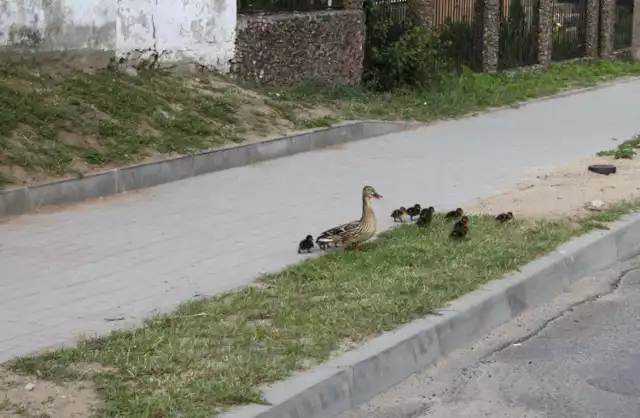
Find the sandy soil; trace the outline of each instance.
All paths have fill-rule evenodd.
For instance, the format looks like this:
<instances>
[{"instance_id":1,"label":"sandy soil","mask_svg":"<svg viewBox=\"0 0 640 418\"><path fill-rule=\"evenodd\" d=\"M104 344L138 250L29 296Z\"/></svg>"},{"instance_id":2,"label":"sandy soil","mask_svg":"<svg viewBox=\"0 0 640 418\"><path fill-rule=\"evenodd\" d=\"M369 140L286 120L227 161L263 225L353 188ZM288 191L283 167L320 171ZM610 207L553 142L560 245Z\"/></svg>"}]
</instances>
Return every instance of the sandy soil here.
<instances>
[{"instance_id":1,"label":"sandy soil","mask_svg":"<svg viewBox=\"0 0 640 418\"><path fill-rule=\"evenodd\" d=\"M578 216L588 212L584 204L599 199L606 205L640 196L640 159L632 160L615 160L611 157L593 157L565 166L536 170L525 177L514 187L492 196L480 200L467 210L471 212L494 213L512 211L516 216L538 218L538 217L557 218ZM588 164L613 164L617 166L617 173L612 175L601 175L587 171Z\"/></svg>"},{"instance_id":2,"label":"sandy soil","mask_svg":"<svg viewBox=\"0 0 640 418\"><path fill-rule=\"evenodd\" d=\"M60 385L30 377L18 376L0 367L0 418L85 418L90 416L92 408L97 404L97 399L90 382L76 382Z\"/></svg>"}]
</instances>

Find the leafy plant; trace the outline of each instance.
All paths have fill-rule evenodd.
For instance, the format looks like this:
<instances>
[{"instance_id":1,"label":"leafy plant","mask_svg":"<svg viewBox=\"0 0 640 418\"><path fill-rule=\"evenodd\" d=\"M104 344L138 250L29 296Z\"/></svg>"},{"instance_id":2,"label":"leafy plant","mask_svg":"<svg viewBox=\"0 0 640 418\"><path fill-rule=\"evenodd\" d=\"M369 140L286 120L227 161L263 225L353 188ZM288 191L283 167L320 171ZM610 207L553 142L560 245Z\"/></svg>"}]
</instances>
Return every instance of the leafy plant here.
<instances>
[{"instance_id":1,"label":"leafy plant","mask_svg":"<svg viewBox=\"0 0 640 418\"><path fill-rule=\"evenodd\" d=\"M374 90L382 91L408 87L426 87L435 81L438 75L449 70L445 52L445 45L437 34L432 34L414 24L408 16L390 12L388 8L391 4L374 4L372 0L368 0L365 4L365 11L367 15L367 43L365 53L365 68L364 81L366 85Z\"/></svg>"},{"instance_id":2,"label":"leafy plant","mask_svg":"<svg viewBox=\"0 0 640 418\"><path fill-rule=\"evenodd\" d=\"M612 156L616 159L634 159L640 146L640 134L639 134L630 139L623 142L617 147L613 149L601 151L596 154L598 156Z\"/></svg>"}]
</instances>

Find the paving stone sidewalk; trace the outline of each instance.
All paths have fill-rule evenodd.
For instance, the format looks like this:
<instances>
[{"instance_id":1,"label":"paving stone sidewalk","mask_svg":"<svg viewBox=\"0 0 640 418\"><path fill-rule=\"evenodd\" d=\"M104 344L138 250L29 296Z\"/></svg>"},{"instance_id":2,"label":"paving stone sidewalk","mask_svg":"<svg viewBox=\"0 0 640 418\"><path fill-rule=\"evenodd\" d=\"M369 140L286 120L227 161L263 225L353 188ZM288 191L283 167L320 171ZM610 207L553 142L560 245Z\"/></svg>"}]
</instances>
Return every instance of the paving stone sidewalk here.
<instances>
[{"instance_id":1,"label":"paving stone sidewalk","mask_svg":"<svg viewBox=\"0 0 640 418\"><path fill-rule=\"evenodd\" d=\"M393 224L388 215L394 206L421 203L447 210L514 184L523 173L536 167L567 163L613 145L612 137L626 138L640 131L640 79L593 91L456 121L443 122L424 128L184 180L162 186L53 211L13 218L0 224L0 361L59 343L71 341L76 335L100 333L139 322L155 309L166 310L197 294L214 294L251 282L259 273L277 270L304 257L296 254L296 243L308 233L315 235L330 226L360 217L360 190L366 183L374 186L386 199L375 203L381 230Z\"/></svg>"}]
</instances>

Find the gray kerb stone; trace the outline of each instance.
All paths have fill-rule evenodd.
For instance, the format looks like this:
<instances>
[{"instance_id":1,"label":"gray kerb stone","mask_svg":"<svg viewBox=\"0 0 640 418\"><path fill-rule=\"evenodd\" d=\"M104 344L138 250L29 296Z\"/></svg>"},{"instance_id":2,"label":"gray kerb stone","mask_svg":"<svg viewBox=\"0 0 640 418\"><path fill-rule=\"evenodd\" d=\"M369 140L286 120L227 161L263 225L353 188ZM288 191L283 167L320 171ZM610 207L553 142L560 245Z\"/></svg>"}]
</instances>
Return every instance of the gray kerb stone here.
<instances>
[{"instance_id":1,"label":"gray kerb stone","mask_svg":"<svg viewBox=\"0 0 640 418\"><path fill-rule=\"evenodd\" d=\"M354 141L419 127L422 123L374 121L351 121L325 128L311 130L294 135L255 143L210 150L195 154L148 163L133 165L86 176L82 178L57 181L36 186L9 190L0 192L0 216L17 215L32 212L44 206L74 203L92 198L106 196L127 191L150 187L207 173L229 169Z\"/></svg>"},{"instance_id":2,"label":"gray kerb stone","mask_svg":"<svg viewBox=\"0 0 640 418\"><path fill-rule=\"evenodd\" d=\"M492 329L514 318L523 312L550 300L582 277L609 267L619 260L624 260L640 253L640 215L636 214L613 224L609 231L598 230L564 244L549 254L526 265L517 272L499 280L495 280L452 302L436 316L430 316L407 324L393 331L382 334L360 348L346 353L309 371L298 373L289 379L269 386L264 392L265 398L271 405L251 405L239 407L223 414L223 418L330 418L369 400L456 349L463 347Z\"/></svg>"}]
</instances>

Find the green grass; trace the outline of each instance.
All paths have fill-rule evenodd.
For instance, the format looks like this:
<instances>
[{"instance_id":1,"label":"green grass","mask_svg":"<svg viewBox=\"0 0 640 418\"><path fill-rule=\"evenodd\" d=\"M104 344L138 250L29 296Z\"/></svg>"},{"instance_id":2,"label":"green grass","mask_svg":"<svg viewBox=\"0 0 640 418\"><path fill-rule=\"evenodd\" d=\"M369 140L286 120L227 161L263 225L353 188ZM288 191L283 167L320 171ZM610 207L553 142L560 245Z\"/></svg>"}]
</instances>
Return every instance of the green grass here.
<instances>
[{"instance_id":1,"label":"green grass","mask_svg":"<svg viewBox=\"0 0 640 418\"><path fill-rule=\"evenodd\" d=\"M640 208L640 202L630 201L578 220L548 221L517 220L506 225L499 225L489 216L470 216L470 234L467 240L456 242L448 238L450 228L439 214L431 228L423 230L410 223L380 234L377 240L363 246L360 252L331 251L320 257L306 260L281 272L262 276L256 285L215 297L185 302L174 313L152 317L139 329L116 332L107 337L82 341L77 347L18 359L9 364L13 370L51 380L92 379L104 402L95 416L146 417L169 416L208 417L233 405L262 402L260 387L328 359L331 355L412 320L434 313L448 302L541 256L571 238L595 228L607 228L602 225ZM87 376L80 372L87 363L103 365L104 370Z\"/></svg>"},{"instance_id":2,"label":"green grass","mask_svg":"<svg viewBox=\"0 0 640 418\"><path fill-rule=\"evenodd\" d=\"M340 115L348 119L368 118L377 119L401 119L428 122L445 118L456 117L494 107L514 104L525 100L551 95L568 89L591 86L623 76L640 74L640 63L621 60L604 60L600 61L564 62L551 64L547 69L536 71L505 71L493 74L477 73L466 71L459 75L448 76L440 83L425 91L399 91L387 93L375 93L359 88L339 86L332 87L313 82L305 83L292 88L274 89L268 90L272 95L286 101L331 104L337 108Z\"/></svg>"},{"instance_id":3,"label":"green grass","mask_svg":"<svg viewBox=\"0 0 640 418\"><path fill-rule=\"evenodd\" d=\"M219 77L196 77L159 71L140 72L138 76L107 70L91 73L69 69L49 69L34 65L0 64L0 186L39 178L77 175L109 165L126 165L159 154L184 154L228 144L242 142L248 137L262 136L315 126L326 126L332 122L325 117L313 117L304 106L280 101L277 107L269 107L267 99L246 91Z\"/></svg>"},{"instance_id":4,"label":"green grass","mask_svg":"<svg viewBox=\"0 0 640 418\"><path fill-rule=\"evenodd\" d=\"M606 150L598 152L596 156L612 156L616 159L634 159L637 154L637 151L640 147L640 134L628 140L626 140L613 149Z\"/></svg>"}]
</instances>

